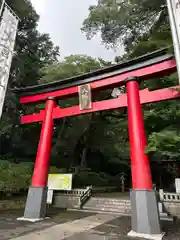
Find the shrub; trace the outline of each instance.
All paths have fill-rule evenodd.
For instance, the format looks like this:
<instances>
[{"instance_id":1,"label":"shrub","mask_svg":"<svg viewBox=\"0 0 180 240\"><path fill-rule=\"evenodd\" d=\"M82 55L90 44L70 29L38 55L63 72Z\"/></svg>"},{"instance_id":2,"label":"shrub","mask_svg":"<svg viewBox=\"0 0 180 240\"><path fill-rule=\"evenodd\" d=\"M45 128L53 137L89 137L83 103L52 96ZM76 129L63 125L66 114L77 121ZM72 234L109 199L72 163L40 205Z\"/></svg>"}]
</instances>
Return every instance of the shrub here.
<instances>
[{"instance_id":1,"label":"shrub","mask_svg":"<svg viewBox=\"0 0 180 240\"><path fill-rule=\"evenodd\" d=\"M106 179L102 178L99 174L92 172L80 172L79 174L75 175L73 183L74 188L75 187L84 187L90 185L99 187L108 186L109 184L109 183L108 179Z\"/></svg>"},{"instance_id":2,"label":"shrub","mask_svg":"<svg viewBox=\"0 0 180 240\"><path fill-rule=\"evenodd\" d=\"M54 166L51 166L49 170L50 175L51 174L62 173L67 173L67 170L63 168L58 168Z\"/></svg>"},{"instance_id":3,"label":"shrub","mask_svg":"<svg viewBox=\"0 0 180 240\"><path fill-rule=\"evenodd\" d=\"M32 164L30 163L24 163L16 164L6 161L0 161L0 191L3 192L9 192L14 193L19 192L23 190L27 190L30 184L32 173Z\"/></svg>"},{"instance_id":4,"label":"shrub","mask_svg":"<svg viewBox=\"0 0 180 240\"><path fill-rule=\"evenodd\" d=\"M23 162L25 163L16 164L8 161L4 161L0 160L0 190L1 194L2 192L6 194L11 193L11 194L16 193L18 193L23 191L27 191L31 182L32 175L33 171L33 164L31 163ZM94 187L100 187L115 186L115 182L117 182L117 180L113 177L112 177L105 173L99 173L91 172L87 170L88 171L82 171L75 175L73 179L73 187L76 188L81 187L85 187L89 185L91 185ZM49 172L50 173L66 173L66 169L59 169L53 166L51 166ZM119 183L119 178L118 180L118 185Z\"/></svg>"}]
</instances>

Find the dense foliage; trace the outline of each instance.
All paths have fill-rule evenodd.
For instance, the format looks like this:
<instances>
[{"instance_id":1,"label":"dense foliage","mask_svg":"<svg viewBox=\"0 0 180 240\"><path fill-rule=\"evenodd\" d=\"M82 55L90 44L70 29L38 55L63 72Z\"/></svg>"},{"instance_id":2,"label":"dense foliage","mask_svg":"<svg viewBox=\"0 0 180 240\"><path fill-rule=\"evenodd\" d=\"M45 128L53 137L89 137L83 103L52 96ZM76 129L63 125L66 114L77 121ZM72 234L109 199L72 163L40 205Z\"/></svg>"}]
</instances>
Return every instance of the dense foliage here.
<instances>
[{"instance_id":1,"label":"dense foliage","mask_svg":"<svg viewBox=\"0 0 180 240\"><path fill-rule=\"evenodd\" d=\"M163 46L167 45L170 38L170 34L168 20L168 14L165 0L158 0L160 1L152 0L126 0L128 1L120 0L98 0L96 5L90 6L89 11L90 11L89 15L85 20L82 29L86 33L88 38L91 38L95 35L100 31L103 43L110 45L123 45L126 51L130 52L135 49L140 42L141 47L138 54L140 54L144 51L151 51L159 46ZM147 48L146 42L151 40Z\"/></svg>"},{"instance_id":2,"label":"dense foliage","mask_svg":"<svg viewBox=\"0 0 180 240\"><path fill-rule=\"evenodd\" d=\"M73 167L90 168L94 173L87 172L77 175L76 184L98 182L101 185L107 185L111 176L115 176L125 171L130 179L129 158L129 144L127 126L127 112L125 108L120 110L96 113L82 116L57 120L55 126L51 158L51 166L68 169ZM85 19L82 28L89 39L100 32L103 44L119 48L124 48L124 55L116 57L115 61L119 62L126 58L135 57L172 44L165 0L98 0L96 5L89 8L89 16ZM14 56L9 83L9 87L20 87L64 79L107 66L112 64L108 62L83 55L68 56L62 61L58 62L59 49L52 43L48 34L40 34L37 29L37 25L39 17L28 0L7 0L8 4L12 7L21 19L16 44L16 55ZM14 163L0 162L0 172L4 171L0 180L0 192L4 187L1 182L6 182L5 178L14 179L8 186L12 189L21 182L25 185L29 184L32 168L23 163L28 162L33 163L35 159L40 130L40 124L33 124L25 126L19 126L19 117L22 110L15 96L8 92L4 109L3 117L0 123L0 154L2 160L8 160ZM180 104L178 100L145 105L144 110L145 125L148 137L148 146L146 150L149 154L151 161L161 162L169 160L178 161L180 156L180 131L179 127L180 115ZM178 79L176 75L143 82L142 87L154 89L176 85ZM58 106L71 106L78 103L77 97L59 101ZM106 91L93 96L94 100L111 98L111 91ZM162 174L175 172L172 168L165 167ZM39 111L30 105L28 112ZM154 179L158 181L157 177L159 173L155 172ZM9 169L6 176L4 169ZM19 174L20 178L16 178Z\"/></svg>"},{"instance_id":3,"label":"dense foliage","mask_svg":"<svg viewBox=\"0 0 180 240\"><path fill-rule=\"evenodd\" d=\"M123 56L115 57L117 62L125 58L136 57L160 48L170 46L172 42L167 9L166 2L165 0L158 1L152 0L131 0L127 1L119 0L99 0L96 5L89 7L89 16L84 21L82 29L87 35L87 37L91 38L99 32L101 33L102 41L104 44L121 47L124 46L125 52ZM148 147L146 151L149 153L151 160L159 161L166 160L179 161L179 147L180 141L179 137L180 131L178 124L179 120L179 100L162 102L159 103L146 105L144 108L145 123L148 136ZM152 90L155 89L177 85L177 75L173 75L173 76L147 81L142 85Z\"/></svg>"},{"instance_id":4,"label":"dense foliage","mask_svg":"<svg viewBox=\"0 0 180 240\"><path fill-rule=\"evenodd\" d=\"M59 54L59 48L54 46L48 34L40 34L37 30L37 26L39 17L28 0L17 0L19 1L8 0L7 2L11 8L15 11L21 20L19 26L16 42L16 47L15 49L16 53L14 56L12 64L10 77L9 82L9 87L21 87L29 85L33 85L37 84L40 77L40 70L44 65L52 63L56 61ZM15 157L27 159L27 156L33 154L34 157L37 142L35 137L39 135L37 126L32 126L20 128L19 125L19 117L21 113L21 109L17 99L8 91L5 104L4 109L3 117L0 123L1 134L0 141L0 152L4 155L13 158L17 161ZM29 133L33 131L34 135L30 141L29 137Z\"/></svg>"}]
</instances>

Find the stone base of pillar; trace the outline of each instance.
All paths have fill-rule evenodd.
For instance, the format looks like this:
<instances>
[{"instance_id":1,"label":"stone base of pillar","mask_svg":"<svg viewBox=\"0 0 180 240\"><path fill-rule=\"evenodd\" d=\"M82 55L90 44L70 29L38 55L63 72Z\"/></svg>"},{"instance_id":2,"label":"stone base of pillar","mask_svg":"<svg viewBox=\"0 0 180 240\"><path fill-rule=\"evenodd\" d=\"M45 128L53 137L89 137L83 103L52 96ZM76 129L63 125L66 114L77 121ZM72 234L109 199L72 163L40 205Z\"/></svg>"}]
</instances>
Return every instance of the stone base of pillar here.
<instances>
[{"instance_id":1,"label":"stone base of pillar","mask_svg":"<svg viewBox=\"0 0 180 240\"><path fill-rule=\"evenodd\" d=\"M160 220L156 195L154 190L150 191L144 190L131 190L130 194L131 200L132 215L131 219L131 223L132 231L128 234L133 233L140 234L149 235L147 236L157 235L162 236L161 228L160 224ZM148 238L151 239L160 239L158 238Z\"/></svg>"},{"instance_id":2,"label":"stone base of pillar","mask_svg":"<svg viewBox=\"0 0 180 240\"><path fill-rule=\"evenodd\" d=\"M24 219L35 220L41 220L45 218L46 216L46 208L47 194L48 188L46 187L32 187L32 185L29 189L27 197L25 209L24 214Z\"/></svg>"},{"instance_id":3,"label":"stone base of pillar","mask_svg":"<svg viewBox=\"0 0 180 240\"><path fill-rule=\"evenodd\" d=\"M139 233L132 231L131 230L128 234L128 236L136 238L148 239L149 240L162 240L165 234L166 233L156 234L147 234Z\"/></svg>"}]
</instances>

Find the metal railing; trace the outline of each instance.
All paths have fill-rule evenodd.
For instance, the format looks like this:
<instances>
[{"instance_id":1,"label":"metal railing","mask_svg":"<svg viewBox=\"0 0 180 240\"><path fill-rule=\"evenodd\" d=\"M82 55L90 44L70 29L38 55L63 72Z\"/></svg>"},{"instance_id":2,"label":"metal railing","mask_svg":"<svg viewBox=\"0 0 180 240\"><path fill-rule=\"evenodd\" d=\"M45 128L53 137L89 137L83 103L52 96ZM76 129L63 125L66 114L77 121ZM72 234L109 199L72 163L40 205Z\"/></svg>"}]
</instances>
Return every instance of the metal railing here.
<instances>
[{"instance_id":1,"label":"metal railing","mask_svg":"<svg viewBox=\"0 0 180 240\"><path fill-rule=\"evenodd\" d=\"M89 186L85 189L74 189L70 191L63 191L60 193L66 196L69 196L80 197L86 194L86 193L90 188L92 191L92 187L90 186Z\"/></svg>"},{"instance_id":2,"label":"metal railing","mask_svg":"<svg viewBox=\"0 0 180 240\"><path fill-rule=\"evenodd\" d=\"M88 186L90 187L87 187L85 192L80 196L79 203L80 208L84 205L82 204L86 204L85 203L92 195L92 186Z\"/></svg>"}]
</instances>

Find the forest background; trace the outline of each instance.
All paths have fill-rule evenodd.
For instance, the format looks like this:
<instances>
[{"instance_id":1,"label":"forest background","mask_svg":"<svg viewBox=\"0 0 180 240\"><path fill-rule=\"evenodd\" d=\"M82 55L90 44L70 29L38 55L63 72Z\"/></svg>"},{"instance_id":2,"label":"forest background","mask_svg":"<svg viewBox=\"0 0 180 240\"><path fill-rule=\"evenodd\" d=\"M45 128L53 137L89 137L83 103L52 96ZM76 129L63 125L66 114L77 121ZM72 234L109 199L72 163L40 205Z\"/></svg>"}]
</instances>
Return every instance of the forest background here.
<instances>
[{"instance_id":1,"label":"forest background","mask_svg":"<svg viewBox=\"0 0 180 240\"><path fill-rule=\"evenodd\" d=\"M115 58L113 63L83 55L70 55L59 62L60 49L52 43L49 35L38 32L37 28L39 17L29 0L7 0L8 5L17 13L21 20L18 31L15 52L13 59L9 83L9 88L30 86L63 79L101 68L163 48L171 46L172 42L167 9L165 0L98 0L96 5L89 7L89 14L82 24L82 31L90 39L100 32L102 42L105 46L118 49L123 46L125 51L123 55ZM125 173L126 185L130 188L131 176L130 171L129 144L127 122L127 108L115 111L108 111L57 120L55 124L51 156L51 165L50 172L72 172L77 171L74 186L92 185L97 186L118 186L120 182L120 174ZM8 91L3 112L3 116L0 122L0 192L13 192L26 191L29 185L36 156L41 124L20 125L20 115L25 112L31 113L39 110L42 106L31 106L25 111L11 91ZM178 169L168 162L170 161L178 163L180 155L180 104L178 100L144 105L144 115L148 144L147 151L150 159L154 182L160 186L170 186L175 177L178 176ZM144 82L141 88L157 89L177 85L177 74ZM69 106L77 103L77 99L66 99L57 103L62 106ZM107 98L111 95L111 91L106 91L101 98Z\"/></svg>"}]
</instances>

